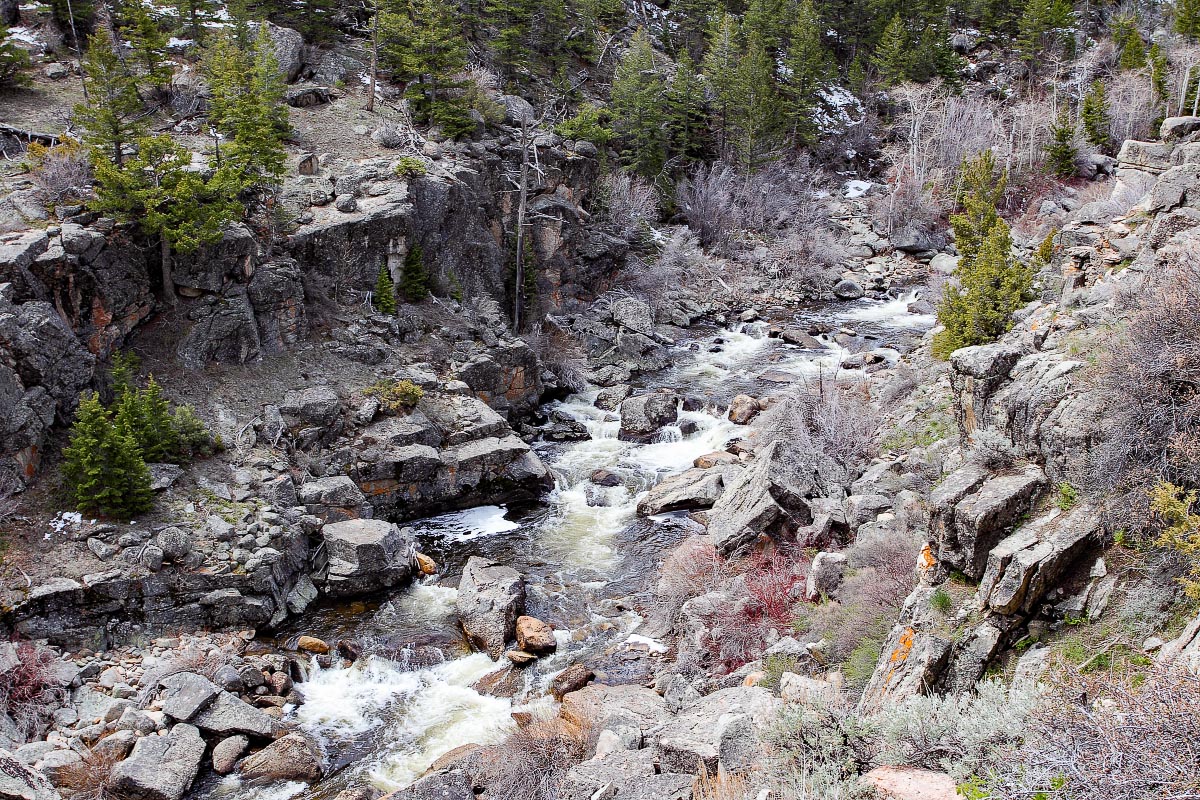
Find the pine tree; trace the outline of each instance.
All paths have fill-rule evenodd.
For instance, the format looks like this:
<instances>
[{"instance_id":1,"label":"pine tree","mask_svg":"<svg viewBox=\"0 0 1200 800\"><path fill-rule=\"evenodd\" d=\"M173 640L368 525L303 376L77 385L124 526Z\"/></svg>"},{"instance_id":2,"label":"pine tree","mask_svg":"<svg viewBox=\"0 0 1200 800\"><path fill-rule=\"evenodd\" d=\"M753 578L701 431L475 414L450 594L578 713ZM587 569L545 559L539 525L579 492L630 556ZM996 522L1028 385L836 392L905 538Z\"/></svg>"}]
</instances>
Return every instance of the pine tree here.
<instances>
[{"instance_id":1,"label":"pine tree","mask_svg":"<svg viewBox=\"0 0 1200 800\"><path fill-rule=\"evenodd\" d=\"M159 28L156 22L141 2L127 4L126 25L120 29L122 34L129 42L131 59L142 81L148 84L152 94L161 94L171 81L173 69L166 57L167 37Z\"/></svg>"},{"instance_id":2,"label":"pine tree","mask_svg":"<svg viewBox=\"0 0 1200 800\"><path fill-rule=\"evenodd\" d=\"M225 145L218 143L212 162L217 171L214 181L229 196L242 197L273 193L280 184L285 168L286 152L282 142L288 130L286 107L283 103L283 85L267 26L260 24L257 38L251 39L247 25L239 21L231 33L224 36L210 49L204 62L206 76L210 83L209 120L227 141Z\"/></svg>"},{"instance_id":3,"label":"pine tree","mask_svg":"<svg viewBox=\"0 0 1200 800\"><path fill-rule=\"evenodd\" d=\"M1200 39L1200 0L1176 0L1174 19L1174 27L1176 32L1193 39Z\"/></svg>"},{"instance_id":4,"label":"pine tree","mask_svg":"<svg viewBox=\"0 0 1200 800\"><path fill-rule=\"evenodd\" d=\"M149 509L153 502L149 472L137 444L125 429L114 424L111 416L101 403L98 394L93 392L80 398L70 436L70 443L64 450L62 472L77 507L83 511L97 511L107 515L126 518Z\"/></svg>"},{"instance_id":5,"label":"pine tree","mask_svg":"<svg viewBox=\"0 0 1200 800\"><path fill-rule=\"evenodd\" d=\"M1032 272L1013 258L1010 228L997 214L996 204L1006 188L1006 177L1002 174L997 178L994 155L989 150L963 166L962 212L951 216L951 220L960 254L959 264L954 273L958 283L947 286L938 310L938 320L945 328L935 336L933 349L936 356L946 358L956 349L991 342L1011 329L1013 313L1024 305L1032 283Z\"/></svg>"},{"instance_id":6,"label":"pine tree","mask_svg":"<svg viewBox=\"0 0 1200 800\"><path fill-rule=\"evenodd\" d=\"M597 47L604 33L617 30L624 26L626 18L625 4L619 0L577 0L574 6L581 24L584 30L583 47L579 49L580 55L589 61L594 61L597 54Z\"/></svg>"},{"instance_id":7,"label":"pine tree","mask_svg":"<svg viewBox=\"0 0 1200 800\"><path fill-rule=\"evenodd\" d=\"M1070 57L1074 51L1074 31L1075 19L1070 0L1028 0L1026 7L1019 24L1019 47L1028 60L1036 64L1042 55L1049 50L1059 47L1064 47Z\"/></svg>"},{"instance_id":8,"label":"pine tree","mask_svg":"<svg viewBox=\"0 0 1200 800\"><path fill-rule=\"evenodd\" d=\"M736 72L738 92L733 128L735 133L734 148L740 162L753 172L777 155L787 121L782 99L779 94L775 78L775 60L755 34L748 38L746 50L740 61Z\"/></svg>"},{"instance_id":9,"label":"pine tree","mask_svg":"<svg viewBox=\"0 0 1200 800\"><path fill-rule=\"evenodd\" d=\"M6 25L0 20L0 89L20 87L30 84L30 79L26 71L30 64L30 59L28 53L14 42L8 41L9 31Z\"/></svg>"},{"instance_id":10,"label":"pine tree","mask_svg":"<svg viewBox=\"0 0 1200 800\"><path fill-rule=\"evenodd\" d=\"M710 153L711 145L705 105L705 88L686 50L679 55L675 73L666 90L667 129L671 156L679 161L679 166L684 167L707 158Z\"/></svg>"},{"instance_id":11,"label":"pine tree","mask_svg":"<svg viewBox=\"0 0 1200 800\"><path fill-rule=\"evenodd\" d=\"M750 0L742 23L743 33L747 38L756 37L766 51L774 56L780 49L783 34L788 27L786 19L787 8L783 0Z\"/></svg>"},{"instance_id":12,"label":"pine tree","mask_svg":"<svg viewBox=\"0 0 1200 800\"><path fill-rule=\"evenodd\" d=\"M176 12L180 22L181 32L196 43L203 43L205 36L205 24L213 19L216 11L214 0L174 0Z\"/></svg>"},{"instance_id":13,"label":"pine tree","mask_svg":"<svg viewBox=\"0 0 1200 800\"><path fill-rule=\"evenodd\" d=\"M1069 110L1065 107L1060 112L1056 122L1050 128L1051 140L1046 149L1047 159L1047 170L1052 174L1060 178L1070 178L1076 174L1076 162L1078 154L1076 143L1076 127L1070 118Z\"/></svg>"},{"instance_id":14,"label":"pine tree","mask_svg":"<svg viewBox=\"0 0 1200 800\"><path fill-rule=\"evenodd\" d=\"M1082 104L1081 117L1085 140L1102 152L1107 152L1111 146L1109 106L1107 101L1105 87L1102 81L1096 79L1091 86Z\"/></svg>"},{"instance_id":15,"label":"pine tree","mask_svg":"<svg viewBox=\"0 0 1200 800\"><path fill-rule=\"evenodd\" d=\"M118 351L112 355L112 366L109 371L111 389L115 400L119 401L123 394L136 388L137 377L141 362L134 352Z\"/></svg>"},{"instance_id":16,"label":"pine tree","mask_svg":"<svg viewBox=\"0 0 1200 800\"><path fill-rule=\"evenodd\" d=\"M164 294L168 302L174 302L171 252L190 253L221 238L221 225L238 217L237 203L225 191L219 173L208 183L201 174L190 169L191 153L167 136L149 136L137 140L137 154L122 166L101 162L96 167L97 198L91 205L94 210L123 220L139 222L144 233L159 239Z\"/></svg>"},{"instance_id":17,"label":"pine tree","mask_svg":"<svg viewBox=\"0 0 1200 800\"><path fill-rule=\"evenodd\" d=\"M101 28L89 39L88 56L82 64L90 101L75 106L73 116L82 131L82 141L91 148L94 161L108 160L119 168L124 164L126 148L137 138L144 134L146 127L141 118L144 108L137 90L136 79L129 74L116 52L112 38L107 29Z\"/></svg>"},{"instance_id":18,"label":"pine tree","mask_svg":"<svg viewBox=\"0 0 1200 800\"><path fill-rule=\"evenodd\" d=\"M725 13L715 21L709 32L709 46L702 65L702 71L712 91L713 97L712 111L718 135L718 153L723 158L730 158L729 146L732 130L732 117L739 101L738 66L741 57L737 41L738 33L736 20L731 14Z\"/></svg>"},{"instance_id":19,"label":"pine tree","mask_svg":"<svg viewBox=\"0 0 1200 800\"><path fill-rule=\"evenodd\" d=\"M621 142L622 159L627 166L645 177L653 179L662 168L665 161L668 136L665 100L666 82L660 73L656 55L644 28L639 28L635 33L630 46L617 65L612 85L611 102L614 129Z\"/></svg>"},{"instance_id":20,"label":"pine tree","mask_svg":"<svg viewBox=\"0 0 1200 800\"><path fill-rule=\"evenodd\" d=\"M951 48L945 31L938 25L926 26L918 38L916 46L909 60L908 79L923 83L939 76L951 90L961 90L961 78L962 60Z\"/></svg>"},{"instance_id":21,"label":"pine tree","mask_svg":"<svg viewBox=\"0 0 1200 800\"><path fill-rule=\"evenodd\" d=\"M456 87L451 77L464 68L466 61L466 45L462 27L457 14L457 7L447 0L393 0L383 6L380 18L381 62L397 79L411 84L407 95L419 121L432 121L449 101L444 97L446 90Z\"/></svg>"},{"instance_id":22,"label":"pine tree","mask_svg":"<svg viewBox=\"0 0 1200 800\"><path fill-rule=\"evenodd\" d=\"M413 245L406 254L402 270L400 288L406 302L411 303L419 303L429 295L428 275L424 265L422 249L420 245Z\"/></svg>"},{"instance_id":23,"label":"pine tree","mask_svg":"<svg viewBox=\"0 0 1200 800\"><path fill-rule=\"evenodd\" d=\"M686 52L694 63L702 59L706 50L707 37L712 25L720 18L724 6L717 0L679 0L671 3L671 18L674 24L670 31L670 45L676 58Z\"/></svg>"},{"instance_id":24,"label":"pine tree","mask_svg":"<svg viewBox=\"0 0 1200 800\"><path fill-rule=\"evenodd\" d=\"M397 306L395 286L390 274L386 260L380 266L372 298L375 308L381 313L394 316L397 312Z\"/></svg>"},{"instance_id":25,"label":"pine tree","mask_svg":"<svg viewBox=\"0 0 1200 800\"><path fill-rule=\"evenodd\" d=\"M1137 26L1137 17L1130 15L1124 15L1117 18L1112 24L1113 40L1120 51L1118 63L1119 68L1123 70L1133 70L1140 69L1146 65L1147 58L1145 42Z\"/></svg>"},{"instance_id":26,"label":"pine tree","mask_svg":"<svg viewBox=\"0 0 1200 800\"><path fill-rule=\"evenodd\" d=\"M834 64L822 41L823 35L822 24L812 0L802 0L798 8L790 32L789 42L784 62L787 72L787 94L792 125L793 137L803 141L810 141L814 133L812 122L813 109L819 101L818 92L833 74Z\"/></svg>"},{"instance_id":27,"label":"pine tree","mask_svg":"<svg viewBox=\"0 0 1200 800\"><path fill-rule=\"evenodd\" d=\"M887 87L893 87L908 79L912 55L912 45L907 27L900 15L896 14L886 28L872 61L882 84Z\"/></svg>"},{"instance_id":28,"label":"pine tree","mask_svg":"<svg viewBox=\"0 0 1200 800\"><path fill-rule=\"evenodd\" d=\"M169 403L163 395L161 387L152 374L148 378L146 388L140 392L139 400L141 405L140 426L136 433L136 440L147 462L180 462L183 456L179 434L174 426Z\"/></svg>"}]
</instances>

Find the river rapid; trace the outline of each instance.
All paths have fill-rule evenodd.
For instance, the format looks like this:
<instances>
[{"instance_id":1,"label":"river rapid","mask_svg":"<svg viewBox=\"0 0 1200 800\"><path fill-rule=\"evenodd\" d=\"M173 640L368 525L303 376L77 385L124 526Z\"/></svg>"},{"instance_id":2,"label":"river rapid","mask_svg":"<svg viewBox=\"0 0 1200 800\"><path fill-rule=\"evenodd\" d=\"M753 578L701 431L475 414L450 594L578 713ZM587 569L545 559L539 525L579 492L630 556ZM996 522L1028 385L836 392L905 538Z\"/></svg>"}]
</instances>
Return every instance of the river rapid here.
<instances>
[{"instance_id":1,"label":"river rapid","mask_svg":"<svg viewBox=\"0 0 1200 800\"><path fill-rule=\"evenodd\" d=\"M640 389L671 387L688 401L678 420L649 445L619 441L620 417L593 406L597 391L585 392L545 407L583 423L590 438L573 443L537 443L538 452L554 475L555 486L540 505L526 510L487 506L406 523L418 532L419 549L438 560L441 574L371 601L312 608L283 640L305 633L329 640L354 639L393 658L367 655L347 668L310 666L308 679L298 686L306 701L285 717L322 742L331 776L313 788L298 782L249 787L233 776L197 785L192 796L233 800L289 800L294 797L331 798L341 789L369 784L388 792L412 783L439 757L463 744L497 742L514 729L513 711L552 712L554 704L545 691L552 677L575 661L584 660L605 683L644 682L655 654L667 651L637 610L653 582L664 551L699 529L683 515L637 518L637 499L662 479L690 468L697 457L722 448L747 430L728 421L725 411L735 394L779 394L795 384L825 378L856 379L862 371L838 369L852 353L871 351L893 361L914 345L935 320L930 316L907 312L915 292L885 300L869 299L812 309L782 322L803 329L822 328L820 349L804 349L767 336L768 325L758 322L697 329L674 349L671 367L639 379ZM527 613L555 625L559 650L519 672L513 697L495 697L471 687L509 664L468 651L455 618L456 585L464 562L476 554L514 567L527 577ZM590 478L600 468L618 475L620 484L605 488ZM431 663L432 647L445 654L445 661Z\"/></svg>"}]
</instances>

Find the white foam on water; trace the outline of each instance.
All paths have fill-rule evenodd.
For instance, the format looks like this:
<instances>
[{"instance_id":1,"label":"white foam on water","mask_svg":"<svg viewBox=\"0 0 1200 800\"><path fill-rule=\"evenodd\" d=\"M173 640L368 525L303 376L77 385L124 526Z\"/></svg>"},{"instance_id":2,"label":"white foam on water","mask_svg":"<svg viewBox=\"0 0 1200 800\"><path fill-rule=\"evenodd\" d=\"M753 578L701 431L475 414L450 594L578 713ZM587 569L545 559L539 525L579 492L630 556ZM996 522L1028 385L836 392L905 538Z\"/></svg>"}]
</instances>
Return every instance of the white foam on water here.
<instances>
[{"instance_id":1,"label":"white foam on water","mask_svg":"<svg viewBox=\"0 0 1200 800\"><path fill-rule=\"evenodd\" d=\"M935 315L927 314L916 314L908 312L908 305L921 297L919 291L914 291L892 299L885 300L865 299L861 300L851 309L839 316L847 322L869 322L897 328L914 329L925 329L933 327L936 321Z\"/></svg>"},{"instance_id":2,"label":"white foam on water","mask_svg":"<svg viewBox=\"0 0 1200 800\"><path fill-rule=\"evenodd\" d=\"M494 535L518 529L521 525L506 518L507 509L503 506L487 505L450 513L431 518L425 522L436 526L444 537L452 541L462 542L481 537Z\"/></svg>"}]
</instances>

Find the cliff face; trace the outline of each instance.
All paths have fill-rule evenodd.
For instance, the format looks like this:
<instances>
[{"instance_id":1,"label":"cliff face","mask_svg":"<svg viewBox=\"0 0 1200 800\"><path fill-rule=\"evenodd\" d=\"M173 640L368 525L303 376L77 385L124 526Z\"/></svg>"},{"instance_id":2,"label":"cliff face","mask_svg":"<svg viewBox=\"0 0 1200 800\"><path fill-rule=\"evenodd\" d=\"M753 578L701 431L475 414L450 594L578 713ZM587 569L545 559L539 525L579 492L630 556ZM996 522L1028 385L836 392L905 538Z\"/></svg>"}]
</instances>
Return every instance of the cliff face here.
<instances>
[{"instance_id":1,"label":"cliff face","mask_svg":"<svg viewBox=\"0 0 1200 800\"><path fill-rule=\"evenodd\" d=\"M17 488L27 485L37 471L45 438L52 425L69 421L79 392L96 384L96 368L149 322L166 321L155 337L170 342L178 361L194 372L211 362L254 363L303 343L316 325L348 307L361 307L385 263L398 284L406 254L419 245L433 295L475 301L485 297L510 310L520 151L515 128L499 127L493 137L465 144L427 142L427 174L410 178L397 176L394 158L320 164L312 154L300 157L300 175L287 180L281 200L289 231L270 246L246 225L231 226L218 244L173 259L172 279L181 305L172 311L162 304L159 253L133 229L82 211L63 224L7 235L0 243L0 389L7 401L0 415L0 485ZM581 206L598 171L597 161L574 151L553 134L541 133L530 148L528 227L537 287L529 303L544 311L571 308L604 288L628 246L624 241L588 229L589 216ZM536 405L543 387L536 357L528 348L514 355L508 347L487 362L472 363L470 387L501 412L527 412ZM350 343L351 358L376 364L392 344L385 339L374 344ZM404 307L400 323L410 334L420 327L423 307Z\"/></svg>"}]
</instances>

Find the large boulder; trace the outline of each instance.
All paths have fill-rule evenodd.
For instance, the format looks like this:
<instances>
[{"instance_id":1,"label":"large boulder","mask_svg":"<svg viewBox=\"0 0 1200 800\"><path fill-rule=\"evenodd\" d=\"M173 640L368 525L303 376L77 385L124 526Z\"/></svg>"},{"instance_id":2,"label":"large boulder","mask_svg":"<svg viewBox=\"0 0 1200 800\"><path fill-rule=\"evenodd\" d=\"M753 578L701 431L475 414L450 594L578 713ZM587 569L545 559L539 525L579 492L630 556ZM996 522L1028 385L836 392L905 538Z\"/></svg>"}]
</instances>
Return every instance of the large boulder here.
<instances>
[{"instance_id":1,"label":"large boulder","mask_svg":"<svg viewBox=\"0 0 1200 800\"><path fill-rule=\"evenodd\" d=\"M251 31L254 36L259 36L259 26L263 24L267 25L267 33L272 44L275 58L282 77L288 83L295 81L299 76L304 65L305 43L302 34L295 30L267 22L265 23L251 23Z\"/></svg>"},{"instance_id":2,"label":"large boulder","mask_svg":"<svg viewBox=\"0 0 1200 800\"><path fill-rule=\"evenodd\" d=\"M60 800L60 796L46 776L15 758L11 752L0 748L0 800Z\"/></svg>"},{"instance_id":3,"label":"large boulder","mask_svg":"<svg viewBox=\"0 0 1200 800\"><path fill-rule=\"evenodd\" d=\"M723 689L694 701L673 718L653 731L654 745L661 772L695 774L701 764L713 775L717 770L742 772L753 767L753 761L766 756L762 740L781 705L780 700L762 687L735 687Z\"/></svg>"},{"instance_id":4,"label":"large boulder","mask_svg":"<svg viewBox=\"0 0 1200 800\"><path fill-rule=\"evenodd\" d=\"M912 696L926 693L936 685L946 666L952 646L950 641L933 633L921 631L909 625L897 625L892 630L884 646L871 678L859 702L859 710L873 713L887 704L901 701Z\"/></svg>"},{"instance_id":5,"label":"large boulder","mask_svg":"<svg viewBox=\"0 0 1200 800\"><path fill-rule=\"evenodd\" d=\"M227 691L222 691L206 707L192 718L191 723L196 727L210 734L223 737L241 733L262 738L271 738L276 732L278 725L274 719Z\"/></svg>"},{"instance_id":6,"label":"large boulder","mask_svg":"<svg viewBox=\"0 0 1200 800\"><path fill-rule=\"evenodd\" d=\"M656 392L656 393L631 397L623 401L620 406L621 425L618 437L624 441L649 442L662 427L674 423L678 418L678 397L672 392Z\"/></svg>"},{"instance_id":7,"label":"large boulder","mask_svg":"<svg viewBox=\"0 0 1200 800\"><path fill-rule=\"evenodd\" d=\"M202 676L194 673L180 672L168 676L160 680L159 685L165 689L162 708L163 712L177 721L186 722L190 721L211 704L222 691L213 682Z\"/></svg>"},{"instance_id":8,"label":"large boulder","mask_svg":"<svg viewBox=\"0 0 1200 800\"><path fill-rule=\"evenodd\" d=\"M735 475L740 471L739 467L724 466L711 469L690 469L664 480L653 488L637 504L637 514L647 516L674 511L710 508L724 490L726 475Z\"/></svg>"},{"instance_id":9,"label":"large boulder","mask_svg":"<svg viewBox=\"0 0 1200 800\"><path fill-rule=\"evenodd\" d=\"M727 482L725 489L709 512L708 537L721 553L728 554L742 550L763 535L783 535L812 524L815 516L813 499L838 494L847 479L844 469L820 452L802 452L782 442L772 442L749 465Z\"/></svg>"},{"instance_id":10,"label":"large boulder","mask_svg":"<svg viewBox=\"0 0 1200 800\"><path fill-rule=\"evenodd\" d=\"M315 782L325 775L320 747L308 737L300 733L290 733L278 739L263 749L243 760L238 767L239 773L244 780L259 782L290 781Z\"/></svg>"},{"instance_id":11,"label":"large boulder","mask_svg":"<svg viewBox=\"0 0 1200 800\"><path fill-rule=\"evenodd\" d=\"M948 476L930 495L931 518L930 527L934 556L944 568L956 569L975 581L983 576L989 553L1010 531L1017 520L1032 508L1047 483L1045 474L1034 464L989 478L978 466L967 465Z\"/></svg>"},{"instance_id":12,"label":"large boulder","mask_svg":"<svg viewBox=\"0 0 1200 800\"><path fill-rule=\"evenodd\" d=\"M325 544L328 560L326 568L317 575L316 583L330 597L344 597L367 593L399 585L411 579L413 571L414 546L410 529L399 529L395 524L376 519L355 519L323 525L320 534Z\"/></svg>"},{"instance_id":13,"label":"large boulder","mask_svg":"<svg viewBox=\"0 0 1200 800\"><path fill-rule=\"evenodd\" d=\"M109 781L111 788L121 796L133 800L180 800L190 787L199 770L205 750L205 744L198 730L193 725L179 724L173 727L167 736L148 736L138 739L130 756L113 768Z\"/></svg>"},{"instance_id":14,"label":"large boulder","mask_svg":"<svg viewBox=\"0 0 1200 800\"><path fill-rule=\"evenodd\" d=\"M472 646L487 653L495 661L503 655L505 644L514 637L517 617L524 613L525 587L522 576L516 570L477 556L472 556L466 564L459 586L456 607L460 622Z\"/></svg>"}]
</instances>

